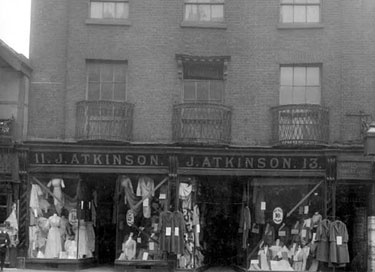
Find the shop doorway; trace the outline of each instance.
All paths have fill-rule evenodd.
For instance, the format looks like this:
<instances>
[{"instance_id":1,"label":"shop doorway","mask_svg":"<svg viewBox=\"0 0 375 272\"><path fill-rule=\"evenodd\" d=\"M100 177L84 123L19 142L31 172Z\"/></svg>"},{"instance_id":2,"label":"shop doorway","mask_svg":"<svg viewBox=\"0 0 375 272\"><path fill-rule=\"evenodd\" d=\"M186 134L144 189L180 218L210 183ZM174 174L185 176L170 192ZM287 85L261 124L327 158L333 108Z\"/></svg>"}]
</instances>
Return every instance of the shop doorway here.
<instances>
[{"instance_id":1,"label":"shop doorway","mask_svg":"<svg viewBox=\"0 0 375 272\"><path fill-rule=\"evenodd\" d=\"M238 257L241 253L238 244L239 212L242 202L242 184L234 177L201 177L197 198L197 204L201 207L202 219L202 231L203 251L205 258L205 264L211 266L230 266L238 263Z\"/></svg>"},{"instance_id":2,"label":"shop doorway","mask_svg":"<svg viewBox=\"0 0 375 272\"><path fill-rule=\"evenodd\" d=\"M116 239L116 218L114 214L114 198L117 175L111 174L92 174L88 175L82 175L83 183L87 188L84 189L92 193L97 205L96 206L96 222L95 231L96 235L95 252L96 257L99 264L113 264L115 259Z\"/></svg>"}]
</instances>

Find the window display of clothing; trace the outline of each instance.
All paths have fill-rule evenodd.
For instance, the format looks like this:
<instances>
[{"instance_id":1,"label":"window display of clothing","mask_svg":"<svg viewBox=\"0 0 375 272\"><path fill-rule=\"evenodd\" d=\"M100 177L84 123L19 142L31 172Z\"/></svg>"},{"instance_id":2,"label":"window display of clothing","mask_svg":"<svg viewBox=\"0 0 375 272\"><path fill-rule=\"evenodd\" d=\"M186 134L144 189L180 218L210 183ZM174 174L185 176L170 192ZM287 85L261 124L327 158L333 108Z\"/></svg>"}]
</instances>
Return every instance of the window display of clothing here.
<instances>
[{"instance_id":1,"label":"window display of clothing","mask_svg":"<svg viewBox=\"0 0 375 272\"><path fill-rule=\"evenodd\" d=\"M159 220L158 230L160 234L159 240L160 248L162 251L166 251L170 252L171 250L172 239L171 235L172 235L173 220L173 216L172 212L168 211L166 211L160 213Z\"/></svg>"},{"instance_id":2,"label":"window display of clothing","mask_svg":"<svg viewBox=\"0 0 375 272\"><path fill-rule=\"evenodd\" d=\"M243 208L241 216L240 228L241 228L243 233L242 242L242 248L247 248L247 241L249 233L249 231L251 227L251 216L249 207L247 205L244 207Z\"/></svg>"},{"instance_id":3,"label":"window display of clothing","mask_svg":"<svg viewBox=\"0 0 375 272\"><path fill-rule=\"evenodd\" d=\"M93 222L87 222L86 226L87 230L88 243L88 247L91 252L94 252L95 250L95 231L93 226Z\"/></svg>"},{"instance_id":4,"label":"window display of clothing","mask_svg":"<svg viewBox=\"0 0 375 272\"><path fill-rule=\"evenodd\" d=\"M126 260L130 260L134 259L136 255L136 251L137 245L136 241L134 241L133 237L133 233L130 233L129 237L125 243L124 244L124 252L125 258Z\"/></svg>"},{"instance_id":5,"label":"window display of clothing","mask_svg":"<svg viewBox=\"0 0 375 272\"><path fill-rule=\"evenodd\" d=\"M150 204L151 206L151 200L154 195L154 180L149 177L145 176L143 176L139 178L138 182L136 195L139 196L143 197L148 196L143 202L143 214L144 218L150 218L151 216L151 209Z\"/></svg>"},{"instance_id":6,"label":"window display of clothing","mask_svg":"<svg viewBox=\"0 0 375 272\"><path fill-rule=\"evenodd\" d=\"M67 253L68 260L69 259L76 259L77 257L77 244L75 240L66 240L64 246L64 248Z\"/></svg>"},{"instance_id":7,"label":"window display of clothing","mask_svg":"<svg viewBox=\"0 0 375 272\"><path fill-rule=\"evenodd\" d=\"M173 212L173 221L172 238L172 245L171 252L178 254L183 254L184 250L184 243L185 223L184 218L182 213L178 211L174 211L176 212Z\"/></svg>"},{"instance_id":8,"label":"window display of clothing","mask_svg":"<svg viewBox=\"0 0 375 272\"><path fill-rule=\"evenodd\" d=\"M39 202L39 197L43 195L43 191L41 190L40 186L36 184L32 184L31 188L30 197L29 207L32 208L33 211L36 210L38 211L40 209Z\"/></svg>"},{"instance_id":9,"label":"window display of clothing","mask_svg":"<svg viewBox=\"0 0 375 272\"><path fill-rule=\"evenodd\" d=\"M257 192L256 196L255 209L255 222L258 224L265 224L265 214L264 210L262 206L262 203L265 203L265 198L264 193L262 188L260 188ZM255 192L255 189L254 190Z\"/></svg>"},{"instance_id":10,"label":"window display of clothing","mask_svg":"<svg viewBox=\"0 0 375 272\"><path fill-rule=\"evenodd\" d=\"M57 214L54 214L54 215L48 218L48 220L50 227L48 234L46 245L45 252L44 254L45 258L58 258L60 252L62 248L61 239L59 228L61 219L60 218Z\"/></svg>"},{"instance_id":11,"label":"window display of clothing","mask_svg":"<svg viewBox=\"0 0 375 272\"><path fill-rule=\"evenodd\" d=\"M47 187L53 187L53 195L57 198L54 198L54 202L55 208L58 214L60 215L61 213L61 211L64 205L64 196L62 192L62 188L65 188L65 185L63 179L59 178L53 178L55 179L51 179L47 185ZM55 199L58 198L59 200Z\"/></svg>"}]
</instances>

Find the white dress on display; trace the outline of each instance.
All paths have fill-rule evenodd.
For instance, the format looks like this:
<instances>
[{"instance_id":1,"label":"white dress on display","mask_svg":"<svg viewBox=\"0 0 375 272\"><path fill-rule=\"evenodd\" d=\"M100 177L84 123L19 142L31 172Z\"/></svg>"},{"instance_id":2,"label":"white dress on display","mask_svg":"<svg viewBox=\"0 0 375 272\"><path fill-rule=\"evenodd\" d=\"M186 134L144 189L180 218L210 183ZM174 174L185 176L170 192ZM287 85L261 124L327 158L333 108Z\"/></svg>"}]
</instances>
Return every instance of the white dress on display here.
<instances>
[{"instance_id":1,"label":"white dress on display","mask_svg":"<svg viewBox=\"0 0 375 272\"><path fill-rule=\"evenodd\" d=\"M64 205L64 197L62 192L62 188L65 188L65 185L63 179L57 178L53 178L55 179L51 179L47 185L47 187L51 187L52 184L53 188L54 202L55 208L58 214L61 215L61 211ZM58 198L59 200L55 199Z\"/></svg>"},{"instance_id":2,"label":"white dress on display","mask_svg":"<svg viewBox=\"0 0 375 272\"><path fill-rule=\"evenodd\" d=\"M48 218L48 220L50 227L48 234L46 245L45 252L44 254L45 258L58 258L61 250L62 250L61 237L60 231L59 229L61 218L55 214L54 215Z\"/></svg>"}]
</instances>

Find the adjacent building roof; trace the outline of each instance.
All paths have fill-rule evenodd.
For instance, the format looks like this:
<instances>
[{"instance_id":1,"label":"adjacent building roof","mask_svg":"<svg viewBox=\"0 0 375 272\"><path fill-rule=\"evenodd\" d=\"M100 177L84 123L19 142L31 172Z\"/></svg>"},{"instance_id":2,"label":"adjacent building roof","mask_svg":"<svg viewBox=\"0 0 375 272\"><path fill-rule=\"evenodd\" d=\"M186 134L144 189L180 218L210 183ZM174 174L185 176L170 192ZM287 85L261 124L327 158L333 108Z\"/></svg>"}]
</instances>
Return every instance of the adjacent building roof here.
<instances>
[{"instance_id":1,"label":"adjacent building roof","mask_svg":"<svg viewBox=\"0 0 375 272\"><path fill-rule=\"evenodd\" d=\"M4 42L0 38L0 67L3 66L9 66L16 70L21 72L25 74L26 76L30 77L31 75L32 69L28 59L23 55L18 53Z\"/></svg>"}]
</instances>

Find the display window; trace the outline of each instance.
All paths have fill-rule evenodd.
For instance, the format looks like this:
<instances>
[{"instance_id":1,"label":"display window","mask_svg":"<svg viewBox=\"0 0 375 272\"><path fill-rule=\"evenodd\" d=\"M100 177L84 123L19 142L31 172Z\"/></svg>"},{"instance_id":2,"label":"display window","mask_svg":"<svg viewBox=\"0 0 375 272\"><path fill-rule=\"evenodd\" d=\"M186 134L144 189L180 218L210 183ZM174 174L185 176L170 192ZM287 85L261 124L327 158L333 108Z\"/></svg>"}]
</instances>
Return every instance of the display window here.
<instances>
[{"instance_id":1,"label":"display window","mask_svg":"<svg viewBox=\"0 0 375 272\"><path fill-rule=\"evenodd\" d=\"M96 207L97 209L96 189L86 186L86 181L80 178L65 178L60 175L42 178L31 177L31 184L29 200L29 242L28 257L40 259L77 259L92 258L96 250L95 247Z\"/></svg>"}]
</instances>

